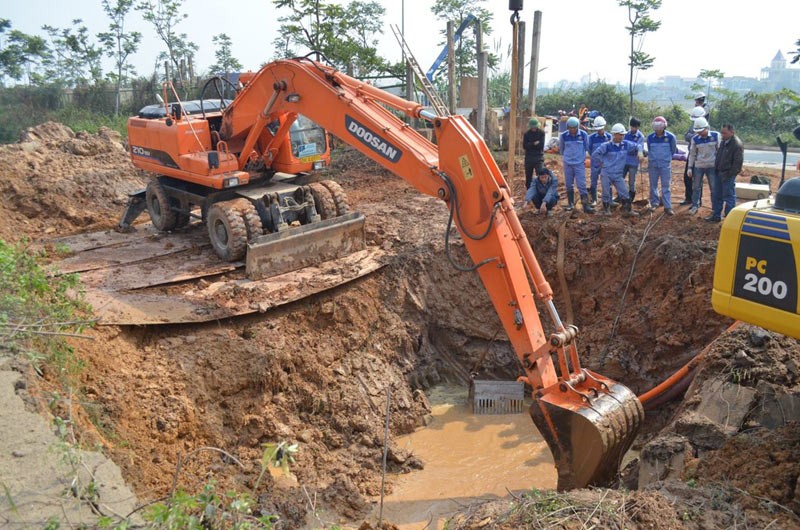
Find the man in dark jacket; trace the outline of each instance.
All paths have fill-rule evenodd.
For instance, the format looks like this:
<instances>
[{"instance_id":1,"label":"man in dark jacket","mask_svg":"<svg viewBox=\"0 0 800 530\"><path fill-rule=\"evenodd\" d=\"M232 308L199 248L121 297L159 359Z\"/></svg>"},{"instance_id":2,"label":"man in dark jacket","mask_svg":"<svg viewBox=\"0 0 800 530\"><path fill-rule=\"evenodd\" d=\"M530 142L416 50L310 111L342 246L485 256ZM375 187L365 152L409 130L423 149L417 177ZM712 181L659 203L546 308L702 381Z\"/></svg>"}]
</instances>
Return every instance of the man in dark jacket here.
<instances>
[{"instance_id":1,"label":"man in dark jacket","mask_svg":"<svg viewBox=\"0 0 800 530\"><path fill-rule=\"evenodd\" d=\"M530 208L531 202L535 209L534 213L539 215L542 204L546 206L548 216L552 216L552 210L558 202L558 182L557 178L550 170L543 166L537 168L537 178L527 191L521 211L523 212Z\"/></svg>"},{"instance_id":2,"label":"man in dark jacket","mask_svg":"<svg viewBox=\"0 0 800 530\"><path fill-rule=\"evenodd\" d=\"M526 190L530 188L533 177L534 170L543 166L544 156L545 134L541 128L538 119L534 118L529 120L529 130L524 133L523 140L523 146L525 153L525 182Z\"/></svg>"},{"instance_id":3,"label":"man in dark jacket","mask_svg":"<svg viewBox=\"0 0 800 530\"><path fill-rule=\"evenodd\" d=\"M712 191L712 214L704 219L710 222L720 222L724 204L726 216L735 206L736 199L735 192L735 179L741 170L743 163L743 145L741 141L735 134L733 125L725 124L720 131L722 138L715 160L715 182Z\"/></svg>"}]
</instances>

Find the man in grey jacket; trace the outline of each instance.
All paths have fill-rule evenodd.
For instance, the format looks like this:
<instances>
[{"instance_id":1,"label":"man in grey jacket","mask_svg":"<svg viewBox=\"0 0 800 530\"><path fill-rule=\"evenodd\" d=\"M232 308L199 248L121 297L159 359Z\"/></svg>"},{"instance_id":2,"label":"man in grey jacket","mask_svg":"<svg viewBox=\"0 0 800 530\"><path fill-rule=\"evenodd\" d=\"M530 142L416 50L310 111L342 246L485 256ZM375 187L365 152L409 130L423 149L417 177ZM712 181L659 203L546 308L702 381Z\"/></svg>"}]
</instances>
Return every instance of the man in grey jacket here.
<instances>
[{"instance_id":1,"label":"man in grey jacket","mask_svg":"<svg viewBox=\"0 0 800 530\"><path fill-rule=\"evenodd\" d=\"M689 211L690 215L695 215L700 207L703 176L707 178L711 188L712 200L716 192L714 188L715 176L715 161L720 142L720 137L718 131L711 131L707 120L703 117L694 120L693 130L695 134L690 141L688 163L688 176L693 178L692 189L692 205Z\"/></svg>"},{"instance_id":2,"label":"man in grey jacket","mask_svg":"<svg viewBox=\"0 0 800 530\"><path fill-rule=\"evenodd\" d=\"M726 216L735 206L736 199L735 192L735 179L741 170L743 163L743 145L741 141L735 134L733 124L724 124L720 131L722 139L721 144L716 154L715 163L715 180L712 189L712 214L704 219L709 222L720 222L723 208Z\"/></svg>"}]
</instances>

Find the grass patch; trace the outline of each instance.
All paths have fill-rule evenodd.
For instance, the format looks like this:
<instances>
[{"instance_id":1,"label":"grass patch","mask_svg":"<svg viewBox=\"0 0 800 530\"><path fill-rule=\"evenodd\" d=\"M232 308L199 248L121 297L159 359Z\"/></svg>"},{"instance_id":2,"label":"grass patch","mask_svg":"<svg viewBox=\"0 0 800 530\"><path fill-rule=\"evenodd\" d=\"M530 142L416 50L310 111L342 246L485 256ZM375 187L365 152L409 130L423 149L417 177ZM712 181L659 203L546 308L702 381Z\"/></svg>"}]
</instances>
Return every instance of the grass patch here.
<instances>
[{"instance_id":1,"label":"grass patch","mask_svg":"<svg viewBox=\"0 0 800 530\"><path fill-rule=\"evenodd\" d=\"M82 364L64 338L79 335L91 322L86 319L86 305L82 300L80 286L77 275L49 276L41 264L45 257L44 253L32 253L25 241L12 245L0 239L0 355L22 356L30 360L38 373L51 372L62 386L71 387L76 385Z\"/></svg>"}]
</instances>

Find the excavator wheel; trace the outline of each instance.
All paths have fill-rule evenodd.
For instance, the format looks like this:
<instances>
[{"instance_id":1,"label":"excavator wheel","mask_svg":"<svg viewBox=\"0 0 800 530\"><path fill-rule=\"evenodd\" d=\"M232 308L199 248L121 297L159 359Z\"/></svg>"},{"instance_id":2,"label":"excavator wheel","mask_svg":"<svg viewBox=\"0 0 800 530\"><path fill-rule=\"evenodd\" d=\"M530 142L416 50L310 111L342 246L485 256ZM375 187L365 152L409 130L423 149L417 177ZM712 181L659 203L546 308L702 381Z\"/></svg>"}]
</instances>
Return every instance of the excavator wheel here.
<instances>
[{"instance_id":1,"label":"excavator wheel","mask_svg":"<svg viewBox=\"0 0 800 530\"><path fill-rule=\"evenodd\" d=\"M246 255L248 234L244 218L237 208L227 201L213 204L208 211L207 224L210 241L214 250L221 259L230 262L240 260Z\"/></svg>"},{"instance_id":2,"label":"excavator wheel","mask_svg":"<svg viewBox=\"0 0 800 530\"><path fill-rule=\"evenodd\" d=\"M322 182L309 183L309 187L311 188L314 199L316 209L322 220L330 219L337 216L337 209L333 194Z\"/></svg>"},{"instance_id":3,"label":"excavator wheel","mask_svg":"<svg viewBox=\"0 0 800 530\"><path fill-rule=\"evenodd\" d=\"M247 232L247 240L251 241L264 233L262 222L255 205L248 199L243 198L230 201L231 206L235 208L242 216Z\"/></svg>"},{"instance_id":4,"label":"excavator wheel","mask_svg":"<svg viewBox=\"0 0 800 530\"><path fill-rule=\"evenodd\" d=\"M148 183L146 190L146 201L147 209L154 227L160 231L168 231L173 229L177 226L178 218L177 214L170 206L170 200L161 184L155 178Z\"/></svg>"},{"instance_id":5,"label":"excavator wheel","mask_svg":"<svg viewBox=\"0 0 800 530\"><path fill-rule=\"evenodd\" d=\"M329 190L333 197L334 202L336 206L336 215L343 215L349 212L350 210L346 195L342 187L337 182L330 180L326 180L319 182Z\"/></svg>"}]
</instances>

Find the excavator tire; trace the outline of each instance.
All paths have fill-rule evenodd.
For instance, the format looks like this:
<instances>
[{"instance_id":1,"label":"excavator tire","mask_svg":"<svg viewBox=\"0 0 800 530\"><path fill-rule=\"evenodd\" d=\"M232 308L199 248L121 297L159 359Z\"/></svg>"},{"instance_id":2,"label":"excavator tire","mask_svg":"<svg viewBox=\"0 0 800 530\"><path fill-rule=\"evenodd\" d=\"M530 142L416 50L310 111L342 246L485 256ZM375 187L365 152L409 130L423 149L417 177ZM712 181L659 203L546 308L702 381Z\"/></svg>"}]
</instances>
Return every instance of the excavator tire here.
<instances>
[{"instance_id":1,"label":"excavator tire","mask_svg":"<svg viewBox=\"0 0 800 530\"><path fill-rule=\"evenodd\" d=\"M343 215L349 212L350 210L346 195L342 187L337 182L330 180L325 180L320 183L329 190L333 197L334 202L336 206L336 215Z\"/></svg>"},{"instance_id":2,"label":"excavator tire","mask_svg":"<svg viewBox=\"0 0 800 530\"><path fill-rule=\"evenodd\" d=\"M248 242L263 234L264 232L262 222L255 205L248 199L241 198L229 202L242 216L246 229Z\"/></svg>"},{"instance_id":3,"label":"excavator tire","mask_svg":"<svg viewBox=\"0 0 800 530\"><path fill-rule=\"evenodd\" d=\"M217 255L222 259L230 262L242 259L245 255L247 248L247 241L248 237L246 224L243 216L230 202L226 201L213 204L208 211L207 224L210 241Z\"/></svg>"},{"instance_id":4,"label":"excavator tire","mask_svg":"<svg viewBox=\"0 0 800 530\"><path fill-rule=\"evenodd\" d=\"M169 231L176 227L178 220L177 214L170 206L170 200L162 185L155 178L148 183L146 190L146 201L147 209L154 227L160 231Z\"/></svg>"},{"instance_id":5,"label":"excavator tire","mask_svg":"<svg viewBox=\"0 0 800 530\"><path fill-rule=\"evenodd\" d=\"M330 219L337 216L337 208L332 191L321 182L310 183L309 186L311 188L315 203L316 209L322 220Z\"/></svg>"}]
</instances>

